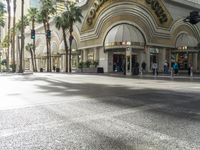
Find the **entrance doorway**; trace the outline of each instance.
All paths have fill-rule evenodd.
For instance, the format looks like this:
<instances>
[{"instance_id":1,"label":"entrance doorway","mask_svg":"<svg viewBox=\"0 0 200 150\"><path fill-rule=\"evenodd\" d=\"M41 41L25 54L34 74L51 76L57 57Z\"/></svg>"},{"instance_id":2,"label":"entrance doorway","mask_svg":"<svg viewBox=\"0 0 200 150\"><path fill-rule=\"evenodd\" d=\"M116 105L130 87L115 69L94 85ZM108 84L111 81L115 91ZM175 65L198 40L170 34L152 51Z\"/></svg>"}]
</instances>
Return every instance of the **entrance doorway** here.
<instances>
[{"instance_id":1,"label":"entrance doorway","mask_svg":"<svg viewBox=\"0 0 200 150\"><path fill-rule=\"evenodd\" d=\"M125 59L125 55L123 54L113 54L113 72L124 72L125 70L125 64L126 60Z\"/></svg>"}]
</instances>

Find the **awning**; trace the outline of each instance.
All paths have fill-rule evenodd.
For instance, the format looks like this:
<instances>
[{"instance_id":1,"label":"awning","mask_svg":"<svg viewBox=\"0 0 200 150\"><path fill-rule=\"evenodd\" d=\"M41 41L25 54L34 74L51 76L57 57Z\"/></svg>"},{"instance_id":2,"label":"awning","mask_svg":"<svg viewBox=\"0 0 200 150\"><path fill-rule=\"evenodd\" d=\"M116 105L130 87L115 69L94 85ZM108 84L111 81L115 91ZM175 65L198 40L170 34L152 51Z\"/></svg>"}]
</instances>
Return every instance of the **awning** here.
<instances>
[{"instance_id":1,"label":"awning","mask_svg":"<svg viewBox=\"0 0 200 150\"><path fill-rule=\"evenodd\" d=\"M105 46L106 49L113 48L131 47L140 48L144 48L145 42L144 38L141 32L135 27L131 25L127 24L120 24L122 25L118 25L109 31L108 35L106 36L105 43L104 42Z\"/></svg>"},{"instance_id":2,"label":"awning","mask_svg":"<svg viewBox=\"0 0 200 150\"><path fill-rule=\"evenodd\" d=\"M197 48L198 42L196 38L192 36L185 34L187 33L183 33L179 35L176 41L176 48L181 49L188 49L188 47L191 48Z\"/></svg>"}]
</instances>

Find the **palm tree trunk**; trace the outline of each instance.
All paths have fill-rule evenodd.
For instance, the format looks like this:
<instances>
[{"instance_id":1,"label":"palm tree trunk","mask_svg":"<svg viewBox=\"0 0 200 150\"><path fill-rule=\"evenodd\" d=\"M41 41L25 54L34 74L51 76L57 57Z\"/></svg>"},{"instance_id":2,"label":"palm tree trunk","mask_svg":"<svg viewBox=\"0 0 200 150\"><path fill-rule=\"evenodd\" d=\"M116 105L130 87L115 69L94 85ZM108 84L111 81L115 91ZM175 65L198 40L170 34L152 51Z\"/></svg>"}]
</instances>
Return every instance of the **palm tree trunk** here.
<instances>
[{"instance_id":1,"label":"palm tree trunk","mask_svg":"<svg viewBox=\"0 0 200 150\"><path fill-rule=\"evenodd\" d=\"M49 47L48 49L49 45L47 36L46 35L46 40L47 54L47 72L49 72ZM45 20L43 20L43 24L45 32L46 34L47 32L47 28Z\"/></svg>"},{"instance_id":2,"label":"palm tree trunk","mask_svg":"<svg viewBox=\"0 0 200 150\"><path fill-rule=\"evenodd\" d=\"M29 50L31 55L31 59L32 63L33 71L35 70L34 62L33 53L32 49L30 48Z\"/></svg>"},{"instance_id":3,"label":"palm tree trunk","mask_svg":"<svg viewBox=\"0 0 200 150\"><path fill-rule=\"evenodd\" d=\"M71 59L72 53L71 55L72 51L72 45L73 37L72 32L70 32L69 43L69 70L70 74L72 71L71 66L72 68L71 63Z\"/></svg>"},{"instance_id":4,"label":"palm tree trunk","mask_svg":"<svg viewBox=\"0 0 200 150\"><path fill-rule=\"evenodd\" d=\"M66 56L65 54L66 59L65 66L66 72L68 72L68 49L66 35L65 31L62 27L63 36L65 48Z\"/></svg>"},{"instance_id":5,"label":"palm tree trunk","mask_svg":"<svg viewBox=\"0 0 200 150\"><path fill-rule=\"evenodd\" d=\"M33 71L36 72L37 72L37 67L36 60L36 56L35 52L36 44L35 39L33 39L33 54L34 62L34 66L33 64L34 68ZM35 19L33 19L32 22L32 29L35 30Z\"/></svg>"},{"instance_id":6,"label":"palm tree trunk","mask_svg":"<svg viewBox=\"0 0 200 150\"><path fill-rule=\"evenodd\" d=\"M10 0L6 0L7 4L8 18L8 46L6 58L7 62L7 71L9 71L10 65L9 60L10 54L9 50L10 52L9 47L10 49L10 31L11 17L10 2Z\"/></svg>"},{"instance_id":7,"label":"palm tree trunk","mask_svg":"<svg viewBox=\"0 0 200 150\"><path fill-rule=\"evenodd\" d=\"M24 0L22 0L21 15L22 28L21 33L21 44L20 59L20 65L19 72L22 73L24 72L23 63L23 61L24 57L23 59L24 51Z\"/></svg>"},{"instance_id":8,"label":"palm tree trunk","mask_svg":"<svg viewBox=\"0 0 200 150\"><path fill-rule=\"evenodd\" d=\"M49 45L48 49L49 53L49 70L51 73L52 68L51 67L51 39L47 37L48 47ZM47 16L47 30L50 30L49 20Z\"/></svg>"},{"instance_id":9,"label":"palm tree trunk","mask_svg":"<svg viewBox=\"0 0 200 150\"><path fill-rule=\"evenodd\" d=\"M15 34L16 34L15 30L16 16L16 0L14 0L13 4L14 2L13 10L14 14L13 21L13 32L12 47L12 61L13 69L12 67L13 70L11 71L15 72L16 70L15 55L15 36L16 38Z\"/></svg>"}]
</instances>

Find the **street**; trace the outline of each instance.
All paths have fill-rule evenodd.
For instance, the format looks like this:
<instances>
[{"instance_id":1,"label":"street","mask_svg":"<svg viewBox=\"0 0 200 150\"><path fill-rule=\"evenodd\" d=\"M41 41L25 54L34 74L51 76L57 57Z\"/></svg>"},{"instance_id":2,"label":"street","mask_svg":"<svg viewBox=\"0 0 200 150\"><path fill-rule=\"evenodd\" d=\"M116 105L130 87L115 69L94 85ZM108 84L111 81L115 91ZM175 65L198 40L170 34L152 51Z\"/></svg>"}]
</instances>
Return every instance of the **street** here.
<instances>
[{"instance_id":1,"label":"street","mask_svg":"<svg viewBox=\"0 0 200 150\"><path fill-rule=\"evenodd\" d=\"M141 79L115 77L99 75L66 74L46 73L37 73L28 75L14 75L0 74L0 83L1 87L0 94L0 150L200 150L200 82Z\"/></svg>"}]
</instances>

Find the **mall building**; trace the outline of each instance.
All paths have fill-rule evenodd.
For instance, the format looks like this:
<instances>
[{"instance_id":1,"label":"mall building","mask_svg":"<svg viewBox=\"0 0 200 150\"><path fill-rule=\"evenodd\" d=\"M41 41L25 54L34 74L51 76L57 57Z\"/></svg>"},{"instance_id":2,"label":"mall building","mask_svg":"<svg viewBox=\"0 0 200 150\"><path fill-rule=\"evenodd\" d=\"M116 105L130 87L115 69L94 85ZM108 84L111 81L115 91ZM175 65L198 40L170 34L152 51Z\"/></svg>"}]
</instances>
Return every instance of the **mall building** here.
<instances>
[{"instance_id":1,"label":"mall building","mask_svg":"<svg viewBox=\"0 0 200 150\"><path fill-rule=\"evenodd\" d=\"M196 10L200 11L200 0L86 0L78 3L82 10L83 16L82 23L74 25L74 33L73 31L74 40L72 46L72 61L73 68L78 68L78 64L82 62L98 62L98 67L102 67L105 72L122 72L126 71L127 75L137 74L137 68L145 67L145 72L152 72L152 63L157 63L159 72L163 72L163 66L166 61L170 68L176 61L179 65L179 69L183 72L187 70L189 64L192 64L194 72L200 72L200 25L192 25L183 21L183 20L191 11ZM51 32L52 30L51 46L52 66L57 66L61 71L65 71L65 53L62 32L56 29L53 21L51 21ZM36 34L36 51L38 66L38 68L46 68L46 55L47 51L45 45L45 34ZM29 54L26 54L26 67L31 67ZM40 33L44 32L43 26L39 25L36 29L36 33ZM26 37L26 43L31 43L30 33L27 32Z\"/></svg>"}]
</instances>

